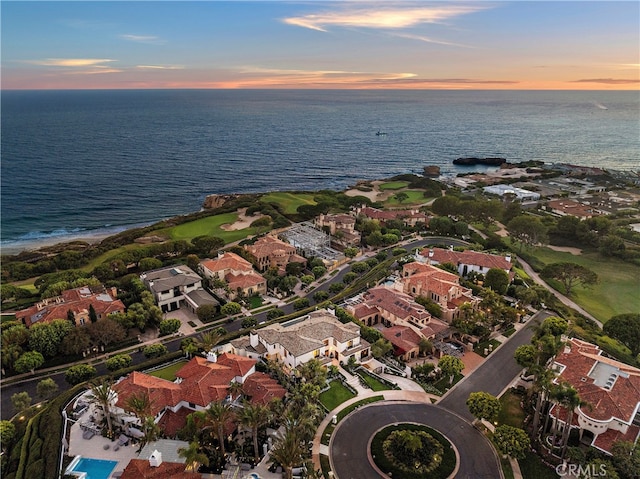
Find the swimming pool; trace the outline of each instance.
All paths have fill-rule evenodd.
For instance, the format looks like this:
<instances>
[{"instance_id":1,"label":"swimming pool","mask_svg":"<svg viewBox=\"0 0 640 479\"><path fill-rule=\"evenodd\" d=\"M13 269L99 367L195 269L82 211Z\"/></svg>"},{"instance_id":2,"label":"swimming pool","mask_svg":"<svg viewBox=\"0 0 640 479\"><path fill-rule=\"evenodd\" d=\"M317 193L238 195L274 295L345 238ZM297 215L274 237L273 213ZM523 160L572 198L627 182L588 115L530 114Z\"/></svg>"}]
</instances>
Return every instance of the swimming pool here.
<instances>
[{"instance_id":1,"label":"swimming pool","mask_svg":"<svg viewBox=\"0 0 640 479\"><path fill-rule=\"evenodd\" d=\"M71 468L67 468L67 473L86 473L86 479L108 479L111 473L117 464L117 461L104 460L81 457L76 461L75 458L70 465Z\"/></svg>"}]
</instances>

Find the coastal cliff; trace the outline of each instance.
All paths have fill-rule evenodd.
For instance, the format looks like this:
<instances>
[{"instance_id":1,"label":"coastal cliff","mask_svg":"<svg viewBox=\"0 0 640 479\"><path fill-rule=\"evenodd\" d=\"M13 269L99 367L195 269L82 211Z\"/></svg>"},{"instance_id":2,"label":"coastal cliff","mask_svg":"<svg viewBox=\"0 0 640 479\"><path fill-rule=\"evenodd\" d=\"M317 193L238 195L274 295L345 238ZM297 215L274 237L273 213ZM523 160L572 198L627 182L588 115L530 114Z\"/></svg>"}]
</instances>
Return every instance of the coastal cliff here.
<instances>
[{"instance_id":1,"label":"coastal cliff","mask_svg":"<svg viewBox=\"0 0 640 479\"><path fill-rule=\"evenodd\" d=\"M211 194L206 197L203 203L202 207L205 209L213 209L218 208L222 206L227 202L231 200L235 199L240 196L236 194L220 195L216 194Z\"/></svg>"}]
</instances>

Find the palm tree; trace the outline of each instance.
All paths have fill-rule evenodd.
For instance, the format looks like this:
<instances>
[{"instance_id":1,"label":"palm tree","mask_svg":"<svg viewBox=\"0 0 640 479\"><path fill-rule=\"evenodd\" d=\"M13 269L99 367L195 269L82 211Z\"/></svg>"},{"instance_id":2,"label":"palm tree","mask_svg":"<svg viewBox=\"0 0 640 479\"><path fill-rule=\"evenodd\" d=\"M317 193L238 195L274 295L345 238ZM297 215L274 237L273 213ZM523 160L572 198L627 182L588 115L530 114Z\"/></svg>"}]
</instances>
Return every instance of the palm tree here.
<instances>
[{"instance_id":1,"label":"palm tree","mask_svg":"<svg viewBox=\"0 0 640 479\"><path fill-rule=\"evenodd\" d=\"M204 350L205 352L209 352L219 343L223 336L216 330L211 330L213 331L208 331L201 334L198 342L198 346Z\"/></svg>"},{"instance_id":2,"label":"palm tree","mask_svg":"<svg viewBox=\"0 0 640 479\"><path fill-rule=\"evenodd\" d=\"M142 426L142 430L143 434L138 452L147 444L158 440L161 431L159 425L155 421L153 417L146 417L143 422Z\"/></svg>"},{"instance_id":3,"label":"palm tree","mask_svg":"<svg viewBox=\"0 0 640 479\"><path fill-rule=\"evenodd\" d=\"M567 450L572 420L575 408L584 404L579 395L577 390L571 386L568 386L565 392L562 403L567 410L567 416L563 433L563 442L561 457L563 460Z\"/></svg>"},{"instance_id":4,"label":"palm tree","mask_svg":"<svg viewBox=\"0 0 640 479\"><path fill-rule=\"evenodd\" d=\"M188 448L179 448L177 451L180 457L184 457L186 466L185 470L189 472L197 472L201 464L208 466L209 464L209 460L205 453L201 453L199 445L197 441L191 441Z\"/></svg>"},{"instance_id":5,"label":"palm tree","mask_svg":"<svg viewBox=\"0 0 640 479\"><path fill-rule=\"evenodd\" d=\"M141 425L143 424L146 418L151 417L153 408L153 404L147 392L145 391L139 393L135 393L128 398L125 403L125 410L135 415L140 421Z\"/></svg>"},{"instance_id":6,"label":"palm tree","mask_svg":"<svg viewBox=\"0 0 640 479\"><path fill-rule=\"evenodd\" d=\"M258 463L260 458L258 443L258 437L259 429L270 421L271 417L271 413L267 407L259 404L253 404L245 402L242 410L240 413L240 422L251 429L253 442L255 463Z\"/></svg>"},{"instance_id":7,"label":"palm tree","mask_svg":"<svg viewBox=\"0 0 640 479\"><path fill-rule=\"evenodd\" d=\"M286 479L292 479L293 474L291 469L301 463L305 450L296 430L297 429L286 429L284 433L279 439L269 452L270 458L270 462L276 462L282 466L286 474Z\"/></svg>"},{"instance_id":8,"label":"palm tree","mask_svg":"<svg viewBox=\"0 0 640 479\"><path fill-rule=\"evenodd\" d=\"M243 393L243 384L237 381L232 381L229 386L228 391L231 397L232 401L237 398L241 396Z\"/></svg>"},{"instance_id":9,"label":"palm tree","mask_svg":"<svg viewBox=\"0 0 640 479\"><path fill-rule=\"evenodd\" d=\"M111 407L116 398L116 393L111 388L112 382L108 379L100 379L102 380L97 380L91 383L91 393L86 397L90 402L100 407L103 411L106 417L108 436L111 437L113 433L111 414Z\"/></svg>"},{"instance_id":10,"label":"palm tree","mask_svg":"<svg viewBox=\"0 0 640 479\"><path fill-rule=\"evenodd\" d=\"M230 404L219 402L214 402L204 411L196 412L197 416L204 424L204 429L212 429L215 433L218 441L220 445L223 458L226 454L224 443L225 436L224 431L225 425L235 419L235 414Z\"/></svg>"}]
</instances>

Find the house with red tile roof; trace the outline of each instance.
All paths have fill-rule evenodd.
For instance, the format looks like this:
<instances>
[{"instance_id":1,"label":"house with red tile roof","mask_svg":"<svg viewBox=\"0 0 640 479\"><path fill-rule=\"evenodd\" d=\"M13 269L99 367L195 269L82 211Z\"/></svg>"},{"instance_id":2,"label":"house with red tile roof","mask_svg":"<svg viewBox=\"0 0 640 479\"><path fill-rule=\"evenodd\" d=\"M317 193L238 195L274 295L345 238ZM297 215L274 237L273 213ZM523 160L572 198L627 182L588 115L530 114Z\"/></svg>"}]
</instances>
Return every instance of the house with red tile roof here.
<instances>
[{"instance_id":1,"label":"house with red tile roof","mask_svg":"<svg viewBox=\"0 0 640 479\"><path fill-rule=\"evenodd\" d=\"M576 389L580 398L585 404L574 409L573 420L569 427L579 429L581 442L589 444L610 455L613 444L618 441L629 441L636 444L640 436L640 369L603 356L598 346L578 339L573 338L566 342L563 351L558 354L553 362L553 368L558 374L554 382L559 383L565 381ZM560 429L564 428L568 417L566 409L555 403L549 413Z\"/></svg>"},{"instance_id":2,"label":"house with red tile roof","mask_svg":"<svg viewBox=\"0 0 640 479\"><path fill-rule=\"evenodd\" d=\"M345 309L361 322L370 327L376 324L381 323L388 327L396 325L405 326L411 325L419 330L424 330L428 335L427 339L433 337L438 333L448 329L448 325L442 321L432 317L420 304L414 301L413 297L394 288L383 286L379 286L370 289L360 296L350 300Z\"/></svg>"},{"instance_id":3,"label":"house with red tile roof","mask_svg":"<svg viewBox=\"0 0 640 479\"><path fill-rule=\"evenodd\" d=\"M117 293L114 287L106 289L101 285L97 287L90 287L86 286L63 291L61 295L51 298L47 298L26 309L16 312L16 319L22 321L28 328L34 324L41 324L48 323L56 319L68 319L68 311L73 312L76 327L90 322L90 311L92 306L98 320L105 318L112 314L125 312L125 307L121 300L117 299Z\"/></svg>"},{"instance_id":4,"label":"house with red tile roof","mask_svg":"<svg viewBox=\"0 0 640 479\"><path fill-rule=\"evenodd\" d=\"M284 275L286 271L286 265L289 263L299 263L304 266L307 262L306 258L297 254L295 247L273 235L265 235L257 240L254 244L245 246L245 249L251 253L257 260L257 267L259 271L265 271L270 268L276 268L280 274Z\"/></svg>"},{"instance_id":5,"label":"house with red tile roof","mask_svg":"<svg viewBox=\"0 0 640 479\"><path fill-rule=\"evenodd\" d=\"M407 362L418 357L420 350L420 343L424 336L418 333L413 327L396 325L380 330L386 340L387 339L393 346L395 356Z\"/></svg>"},{"instance_id":6,"label":"house with red tile roof","mask_svg":"<svg viewBox=\"0 0 640 479\"><path fill-rule=\"evenodd\" d=\"M598 211L592 206L575 200L565 198L548 201L542 208L549 211L558 216L575 216L582 220L591 218L595 216L600 216L602 213Z\"/></svg>"},{"instance_id":7,"label":"house with red tile roof","mask_svg":"<svg viewBox=\"0 0 640 479\"><path fill-rule=\"evenodd\" d=\"M460 276L467 276L468 273L475 272L485 274L492 268L502 269L509 274L512 267L511 258L510 254L503 256L468 250L459 252L452 249L432 248L425 249L416 256L417 261L435 265L445 263L450 263L456 266Z\"/></svg>"},{"instance_id":8,"label":"house with red tile roof","mask_svg":"<svg viewBox=\"0 0 640 479\"><path fill-rule=\"evenodd\" d=\"M244 336L231 341L227 346L232 353L255 358L261 358L279 361L291 369L295 368L314 358L322 362L339 361L347 362L351 356L358 362L370 359L370 344L360 337L360 328L354 323L342 324L331 311L323 309L312 312L308 315L281 323L271 325L251 332L249 336Z\"/></svg>"},{"instance_id":9,"label":"house with red tile roof","mask_svg":"<svg viewBox=\"0 0 640 479\"><path fill-rule=\"evenodd\" d=\"M431 265L419 262L412 262L404 265L403 267L401 280L403 291L413 297L423 296L429 298L440 306L443 314L441 319L450 322L459 317L462 304L469 303L474 309L481 299L473 296L471 290L460 285L458 276Z\"/></svg>"},{"instance_id":10,"label":"house with red tile roof","mask_svg":"<svg viewBox=\"0 0 640 479\"><path fill-rule=\"evenodd\" d=\"M267 284L266 279L256 272L250 262L238 255L232 252L224 252L215 259L204 260L200 262L200 267L203 274L206 278L224 280L227 284L229 291L228 295L230 299L235 299L240 293L245 296L262 295L266 294L267 290Z\"/></svg>"},{"instance_id":11,"label":"house with red tile roof","mask_svg":"<svg viewBox=\"0 0 640 479\"><path fill-rule=\"evenodd\" d=\"M190 466L186 464L185 458L179 456L176 449L188 447L188 443L180 441L158 441L147 445L140 452L139 459L131 459L122 473L119 477L123 479L201 479L202 475L196 472L188 470ZM158 447L162 442L170 443L172 449L162 448L165 452L154 449L149 453L149 446L154 447ZM169 457L165 459L163 456L168 453Z\"/></svg>"},{"instance_id":12,"label":"house with red tile roof","mask_svg":"<svg viewBox=\"0 0 640 479\"><path fill-rule=\"evenodd\" d=\"M361 233L355 230L356 218L348 214L322 214L314 219L315 226L321 229L327 230L332 237L332 242L344 246L360 245Z\"/></svg>"},{"instance_id":13,"label":"house with red tile roof","mask_svg":"<svg viewBox=\"0 0 640 479\"><path fill-rule=\"evenodd\" d=\"M134 371L113 386L116 396L114 412L118 415L126 416L127 400L134 395L146 393L151 401L151 413L167 435L173 435L185 424L186 416L195 411L205 410L211 403L223 401L229 398L229 387L232 382L240 383L251 401L264 404L274 397L284 397L285 391L277 382L255 371L256 360L251 358L228 353L218 355L211 351L205 358L196 356L176 372L176 378L173 382L143 373ZM136 424L138 419L130 418L126 422Z\"/></svg>"},{"instance_id":14,"label":"house with red tile roof","mask_svg":"<svg viewBox=\"0 0 640 479\"><path fill-rule=\"evenodd\" d=\"M416 209L400 210L381 210L370 207L364 207L356 209L356 214L371 219L377 220L382 224L388 221L396 219L402 220L405 225L411 226L415 226L419 223L426 225L428 225L430 219L428 215Z\"/></svg>"}]
</instances>

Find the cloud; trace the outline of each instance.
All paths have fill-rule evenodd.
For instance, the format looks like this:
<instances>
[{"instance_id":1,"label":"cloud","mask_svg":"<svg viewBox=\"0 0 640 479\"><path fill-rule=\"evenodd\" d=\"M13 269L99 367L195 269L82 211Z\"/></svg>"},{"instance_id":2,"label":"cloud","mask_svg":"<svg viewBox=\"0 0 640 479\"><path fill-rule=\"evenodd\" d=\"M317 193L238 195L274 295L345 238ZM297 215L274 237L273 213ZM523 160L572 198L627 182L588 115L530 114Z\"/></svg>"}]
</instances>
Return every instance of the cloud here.
<instances>
[{"instance_id":1,"label":"cloud","mask_svg":"<svg viewBox=\"0 0 640 479\"><path fill-rule=\"evenodd\" d=\"M593 83L613 85L617 85L636 84L640 83L640 79L622 79L605 78L601 79L584 79L574 80L570 83Z\"/></svg>"},{"instance_id":2,"label":"cloud","mask_svg":"<svg viewBox=\"0 0 640 479\"><path fill-rule=\"evenodd\" d=\"M450 42L439 40L424 36L419 35L407 34L394 34L393 36L415 40L424 42L429 43L450 46L462 47L467 48L476 48L473 46L467 45Z\"/></svg>"},{"instance_id":3,"label":"cloud","mask_svg":"<svg viewBox=\"0 0 640 479\"><path fill-rule=\"evenodd\" d=\"M116 61L111 59L74 59L52 58L40 60L28 60L24 63L45 66L66 67L70 68L94 66L101 66L102 63L112 62Z\"/></svg>"},{"instance_id":4,"label":"cloud","mask_svg":"<svg viewBox=\"0 0 640 479\"><path fill-rule=\"evenodd\" d=\"M178 65L137 65L136 68L139 69L160 70L180 70L184 69L184 66Z\"/></svg>"},{"instance_id":5,"label":"cloud","mask_svg":"<svg viewBox=\"0 0 640 479\"><path fill-rule=\"evenodd\" d=\"M441 4L437 5L401 8L397 7L356 8L347 10L285 18L281 21L287 24L320 31L326 31L330 26L341 27L354 27L384 29L399 29L412 27L424 23L434 23L443 22L454 17L471 13L489 8L487 5L456 5Z\"/></svg>"},{"instance_id":6,"label":"cloud","mask_svg":"<svg viewBox=\"0 0 640 479\"><path fill-rule=\"evenodd\" d=\"M166 42L157 36L147 35L123 34L119 36L122 39L139 43L154 44L158 45Z\"/></svg>"}]
</instances>

